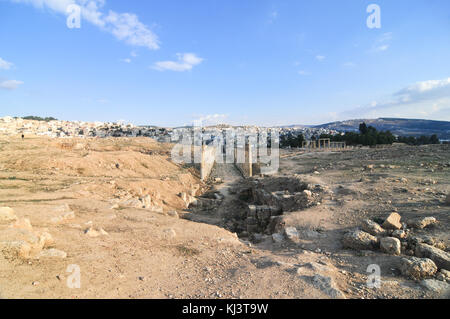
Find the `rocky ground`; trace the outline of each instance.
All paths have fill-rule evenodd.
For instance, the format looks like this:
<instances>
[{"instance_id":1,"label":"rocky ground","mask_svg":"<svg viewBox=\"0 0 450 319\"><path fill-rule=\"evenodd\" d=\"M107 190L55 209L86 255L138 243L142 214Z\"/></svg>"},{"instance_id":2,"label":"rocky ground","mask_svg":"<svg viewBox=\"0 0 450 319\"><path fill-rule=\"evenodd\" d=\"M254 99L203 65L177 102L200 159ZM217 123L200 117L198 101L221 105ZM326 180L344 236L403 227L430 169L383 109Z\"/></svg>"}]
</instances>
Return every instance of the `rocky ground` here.
<instances>
[{"instance_id":1,"label":"rocky ground","mask_svg":"<svg viewBox=\"0 0 450 319\"><path fill-rule=\"evenodd\" d=\"M5 298L448 298L449 207L445 203L450 181L450 149L446 146L414 147L395 147L391 149L363 149L340 153L317 153L289 156L291 152L284 151L278 176L244 180L232 166L216 165L209 184L201 183L194 169L173 164L170 160L170 146L156 143L147 138L87 139L73 140L33 138L0 138L0 297ZM379 265L381 272L379 287L371 287L368 266ZM73 285L74 269L80 269L80 289Z\"/></svg>"}]
</instances>

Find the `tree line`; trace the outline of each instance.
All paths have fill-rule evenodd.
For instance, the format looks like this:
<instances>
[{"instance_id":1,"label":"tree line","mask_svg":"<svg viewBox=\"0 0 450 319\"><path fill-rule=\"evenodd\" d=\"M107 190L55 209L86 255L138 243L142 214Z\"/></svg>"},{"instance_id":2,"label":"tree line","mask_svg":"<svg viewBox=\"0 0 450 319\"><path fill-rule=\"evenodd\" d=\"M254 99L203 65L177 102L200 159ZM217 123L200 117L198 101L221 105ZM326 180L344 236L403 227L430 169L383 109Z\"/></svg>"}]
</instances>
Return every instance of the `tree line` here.
<instances>
[{"instance_id":1,"label":"tree line","mask_svg":"<svg viewBox=\"0 0 450 319\"><path fill-rule=\"evenodd\" d=\"M366 125L366 123L361 123L359 126L359 132L346 132L343 134L338 133L334 135L328 134L321 134L319 137L313 136L312 141L319 139L329 139L333 142L344 142L348 145L361 145L365 146L386 145L391 145L396 142L399 143L404 143L410 145L417 145L440 144L440 142L436 134L429 136L414 137L410 136L409 137L395 136L389 131L378 131L375 127ZM290 147L295 148L302 147L303 143L305 140L303 134L296 135L291 134L287 135L280 136L280 143L281 147Z\"/></svg>"},{"instance_id":2,"label":"tree line","mask_svg":"<svg viewBox=\"0 0 450 319\"><path fill-rule=\"evenodd\" d=\"M26 116L21 118L25 120L30 120L43 121L48 122L58 120L55 118L51 117L47 117L43 118L38 116Z\"/></svg>"}]
</instances>

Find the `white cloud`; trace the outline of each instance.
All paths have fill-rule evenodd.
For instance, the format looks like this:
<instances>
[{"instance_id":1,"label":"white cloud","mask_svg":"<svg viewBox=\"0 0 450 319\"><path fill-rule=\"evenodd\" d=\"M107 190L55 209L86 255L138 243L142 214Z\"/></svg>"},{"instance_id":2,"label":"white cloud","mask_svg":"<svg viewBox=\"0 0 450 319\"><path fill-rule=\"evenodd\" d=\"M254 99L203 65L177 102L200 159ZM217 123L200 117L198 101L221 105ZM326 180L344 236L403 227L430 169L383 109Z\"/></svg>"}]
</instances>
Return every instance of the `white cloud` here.
<instances>
[{"instance_id":1,"label":"white cloud","mask_svg":"<svg viewBox=\"0 0 450 319\"><path fill-rule=\"evenodd\" d=\"M396 116L396 114L402 114L402 117L416 117L420 118L425 117L432 119L450 120L450 77L445 79L418 82L408 86L392 94L382 101L372 102L364 106L361 106L345 112L340 113L343 118L349 117L347 116L364 118L365 117L385 117Z\"/></svg>"},{"instance_id":2,"label":"white cloud","mask_svg":"<svg viewBox=\"0 0 450 319\"><path fill-rule=\"evenodd\" d=\"M117 13L111 10L106 14L99 10L105 5L105 0L10 0L13 2L31 4L38 8L51 10L61 14L67 15L67 7L72 4L80 5L82 18L103 30L112 34L118 39L130 45L146 47L151 50L155 50L159 49L159 38L146 25L142 23L136 15L131 13Z\"/></svg>"},{"instance_id":3,"label":"white cloud","mask_svg":"<svg viewBox=\"0 0 450 319\"><path fill-rule=\"evenodd\" d=\"M6 61L1 58L0 59L0 69L9 70L13 65L13 63Z\"/></svg>"},{"instance_id":4,"label":"white cloud","mask_svg":"<svg viewBox=\"0 0 450 319\"><path fill-rule=\"evenodd\" d=\"M207 115L199 115L193 122L194 126L209 126L221 124L225 123L226 118L227 119L229 115L227 114L209 114Z\"/></svg>"},{"instance_id":5,"label":"white cloud","mask_svg":"<svg viewBox=\"0 0 450 319\"><path fill-rule=\"evenodd\" d=\"M389 49L390 45L390 43L393 37L393 33L392 32L388 32L383 34L375 40L375 42L372 48L372 52L381 52L386 51Z\"/></svg>"},{"instance_id":6,"label":"white cloud","mask_svg":"<svg viewBox=\"0 0 450 319\"><path fill-rule=\"evenodd\" d=\"M390 45L385 44L387 45L382 45L375 48L376 49L374 50L379 52L388 50L389 46Z\"/></svg>"},{"instance_id":7,"label":"white cloud","mask_svg":"<svg viewBox=\"0 0 450 319\"><path fill-rule=\"evenodd\" d=\"M3 89L9 90L13 90L17 89L19 85L23 84L25 82L14 80L6 80L1 82L0 83L0 88Z\"/></svg>"},{"instance_id":8,"label":"white cloud","mask_svg":"<svg viewBox=\"0 0 450 319\"><path fill-rule=\"evenodd\" d=\"M317 61L321 61L325 60L326 57L322 55L318 55L315 57Z\"/></svg>"},{"instance_id":9,"label":"white cloud","mask_svg":"<svg viewBox=\"0 0 450 319\"><path fill-rule=\"evenodd\" d=\"M154 69L160 71L164 71L169 70L171 71L182 72L191 70L193 67L202 63L203 59L199 57L192 53L177 53L177 61L163 61L157 62L151 67Z\"/></svg>"},{"instance_id":10,"label":"white cloud","mask_svg":"<svg viewBox=\"0 0 450 319\"><path fill-rule=\"evenodd\" d=\"M304 70L301 70L297 72L299 73L297 74L305 76L307 75L310 75L310 73Z\"/></svg>"},{"instance_id":11,"label":"white cloud","mask_svg":"<svg viewBox=\"0 0 450 319\"><path fill-rule=\"evenodd\" d=\"M396 94L400 95L411 94L423 93L444 88L450 88L450 76L449 78L440 80L432 80L420 82L418 82L405 88L401 90Z\"/></svg>"},{"instance_id":12,"label":"white cloud","mask_svg":"<svg viewBox=\"0 0 450 319\"><path fill-rule=\"evenodd\" d=\"M128 63L128 64L132 62L133 61L129 58L124 58L126 59L121 59L122 62L127 63Z\"/></svg>"}]
</instances>

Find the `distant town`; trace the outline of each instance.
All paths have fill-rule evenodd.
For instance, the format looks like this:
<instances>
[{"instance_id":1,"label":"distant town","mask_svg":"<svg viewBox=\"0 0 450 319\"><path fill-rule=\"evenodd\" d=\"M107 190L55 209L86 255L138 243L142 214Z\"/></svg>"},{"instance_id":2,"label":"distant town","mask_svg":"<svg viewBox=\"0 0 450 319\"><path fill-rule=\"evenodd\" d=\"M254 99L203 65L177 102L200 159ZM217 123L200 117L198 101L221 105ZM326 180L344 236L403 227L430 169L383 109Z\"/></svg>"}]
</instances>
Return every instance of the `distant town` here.
<instances>
[{"instance_id":1,"label":"distant town","mask_svg":"<svg viewBox=\"0 0 450 319\"><path fill-rule=\"evenodd\" d=\"M433 121L419 120L391 119L379 119L377 120L351 120L353 126L348 125L350 121L331 123L313 127L298 125L270 128L254 126L233 126L225 124L221 124L202 127L201 133L205 136L210 136L209 142L221 135L225 135L234 129L243 129L246 133L253 133L257 135L263 131L268 131L270 138L270 132L274 129L278 130L281 147L302 147L302 143L306 141L313 141L321 139L329 139L335 142L344 142L355 145L361 144L365 145L388 144L399 142L414 145L448 143L448 139L438 138L449 131L444 129L435 134L428 127L424 128L426 122L430 122L429 126L434 125ZM113 122L92 122L59 120L52 117L43 118L35 116L21 117L8 116L0 118L0 134L7 135L24 135L46 136L51 138L96 137L100 138L111 137L150 137L161 143L179 142L181 130L191 130L193 126L171 128L167 127L147 126L139 126L121 121ZM411 123L420 122L420 130L416 129L415 136L406 132L402 123L406 121L411 128ZM382 131L378 128L385 128L387 122L393 130ZM400 123L397 128L393 125L397 122ZM371 125L367 126L363 121L367 121ZM438 122L448 126L448 122ZM395 130L402 133L395 135ZM360 130L363 123L366 127Z\"/></svg>"}]
</instances>

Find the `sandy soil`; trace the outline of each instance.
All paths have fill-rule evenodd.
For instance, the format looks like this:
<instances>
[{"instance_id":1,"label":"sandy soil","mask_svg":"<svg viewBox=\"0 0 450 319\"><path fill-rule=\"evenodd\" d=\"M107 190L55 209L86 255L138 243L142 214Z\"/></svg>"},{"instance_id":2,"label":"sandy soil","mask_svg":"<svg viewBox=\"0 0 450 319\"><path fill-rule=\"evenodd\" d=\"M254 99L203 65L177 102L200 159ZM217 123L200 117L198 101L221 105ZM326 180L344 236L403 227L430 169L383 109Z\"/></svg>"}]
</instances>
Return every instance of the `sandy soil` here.
<instances>
[{"instance_id":1,"label":"sandy soil","mask_svg":"<svg viewBox=\"0 0 450 319\"><path fill-rule=\"evenodd\" d=\"M343 153L317 153L282 158L279 176L297 176L306 182L321 185L335 194L324 199L321 205L284 215L285 225L294 226L299 230L320 230L320 238L302 238L298 245L277 244L268 238L256 244L228 230L227 216L241 210L243 204L231 189L243 181L237 172L229 167L216 167L212 176L221 178L223 183L206 185L200 182L197 172L190 168L176 165L170 161L170 147L145 138L92 139L72 140L33 138L21 139L2 137L0 141L0 207L12 207L19 219L29 218L35 232L49 232L55 240L51 247L68 253L66 258L12 258L0 253L0 297L5 298L332 298L338 290L345 298L434 298L442 296L423 289L420 284L400 276L396 270L398 257L375 252L360 253L343 249L340 240L344 231L356 226L366 217L385 217L395 209L404 217L433 216L439 220L438 226L425 232L449 244L449 209L442 204L450 182L450 152L448 147L398 148L394 150L359 150ZM199 196L209 191L222 193L221 200L211 209L202 211L188 209L180 193ZM383 285L378 289L366 288L367 266L375 263L381 265ZM78 265L81 276L81 288L68 288L67 281L71 275L67 270L69 265ZM161 211L130 205L130 201L148 196ZM332 279L332 287L315 282L313 277L318 274ZM92 238L85 232L91 228L105 233ZM0 234L10 228L12 222L0 222ZM384 164L386 168L364 169L368 164ZM57 220L68 211L73 211L74 215Z\"/></svg>"}]
</instances>

